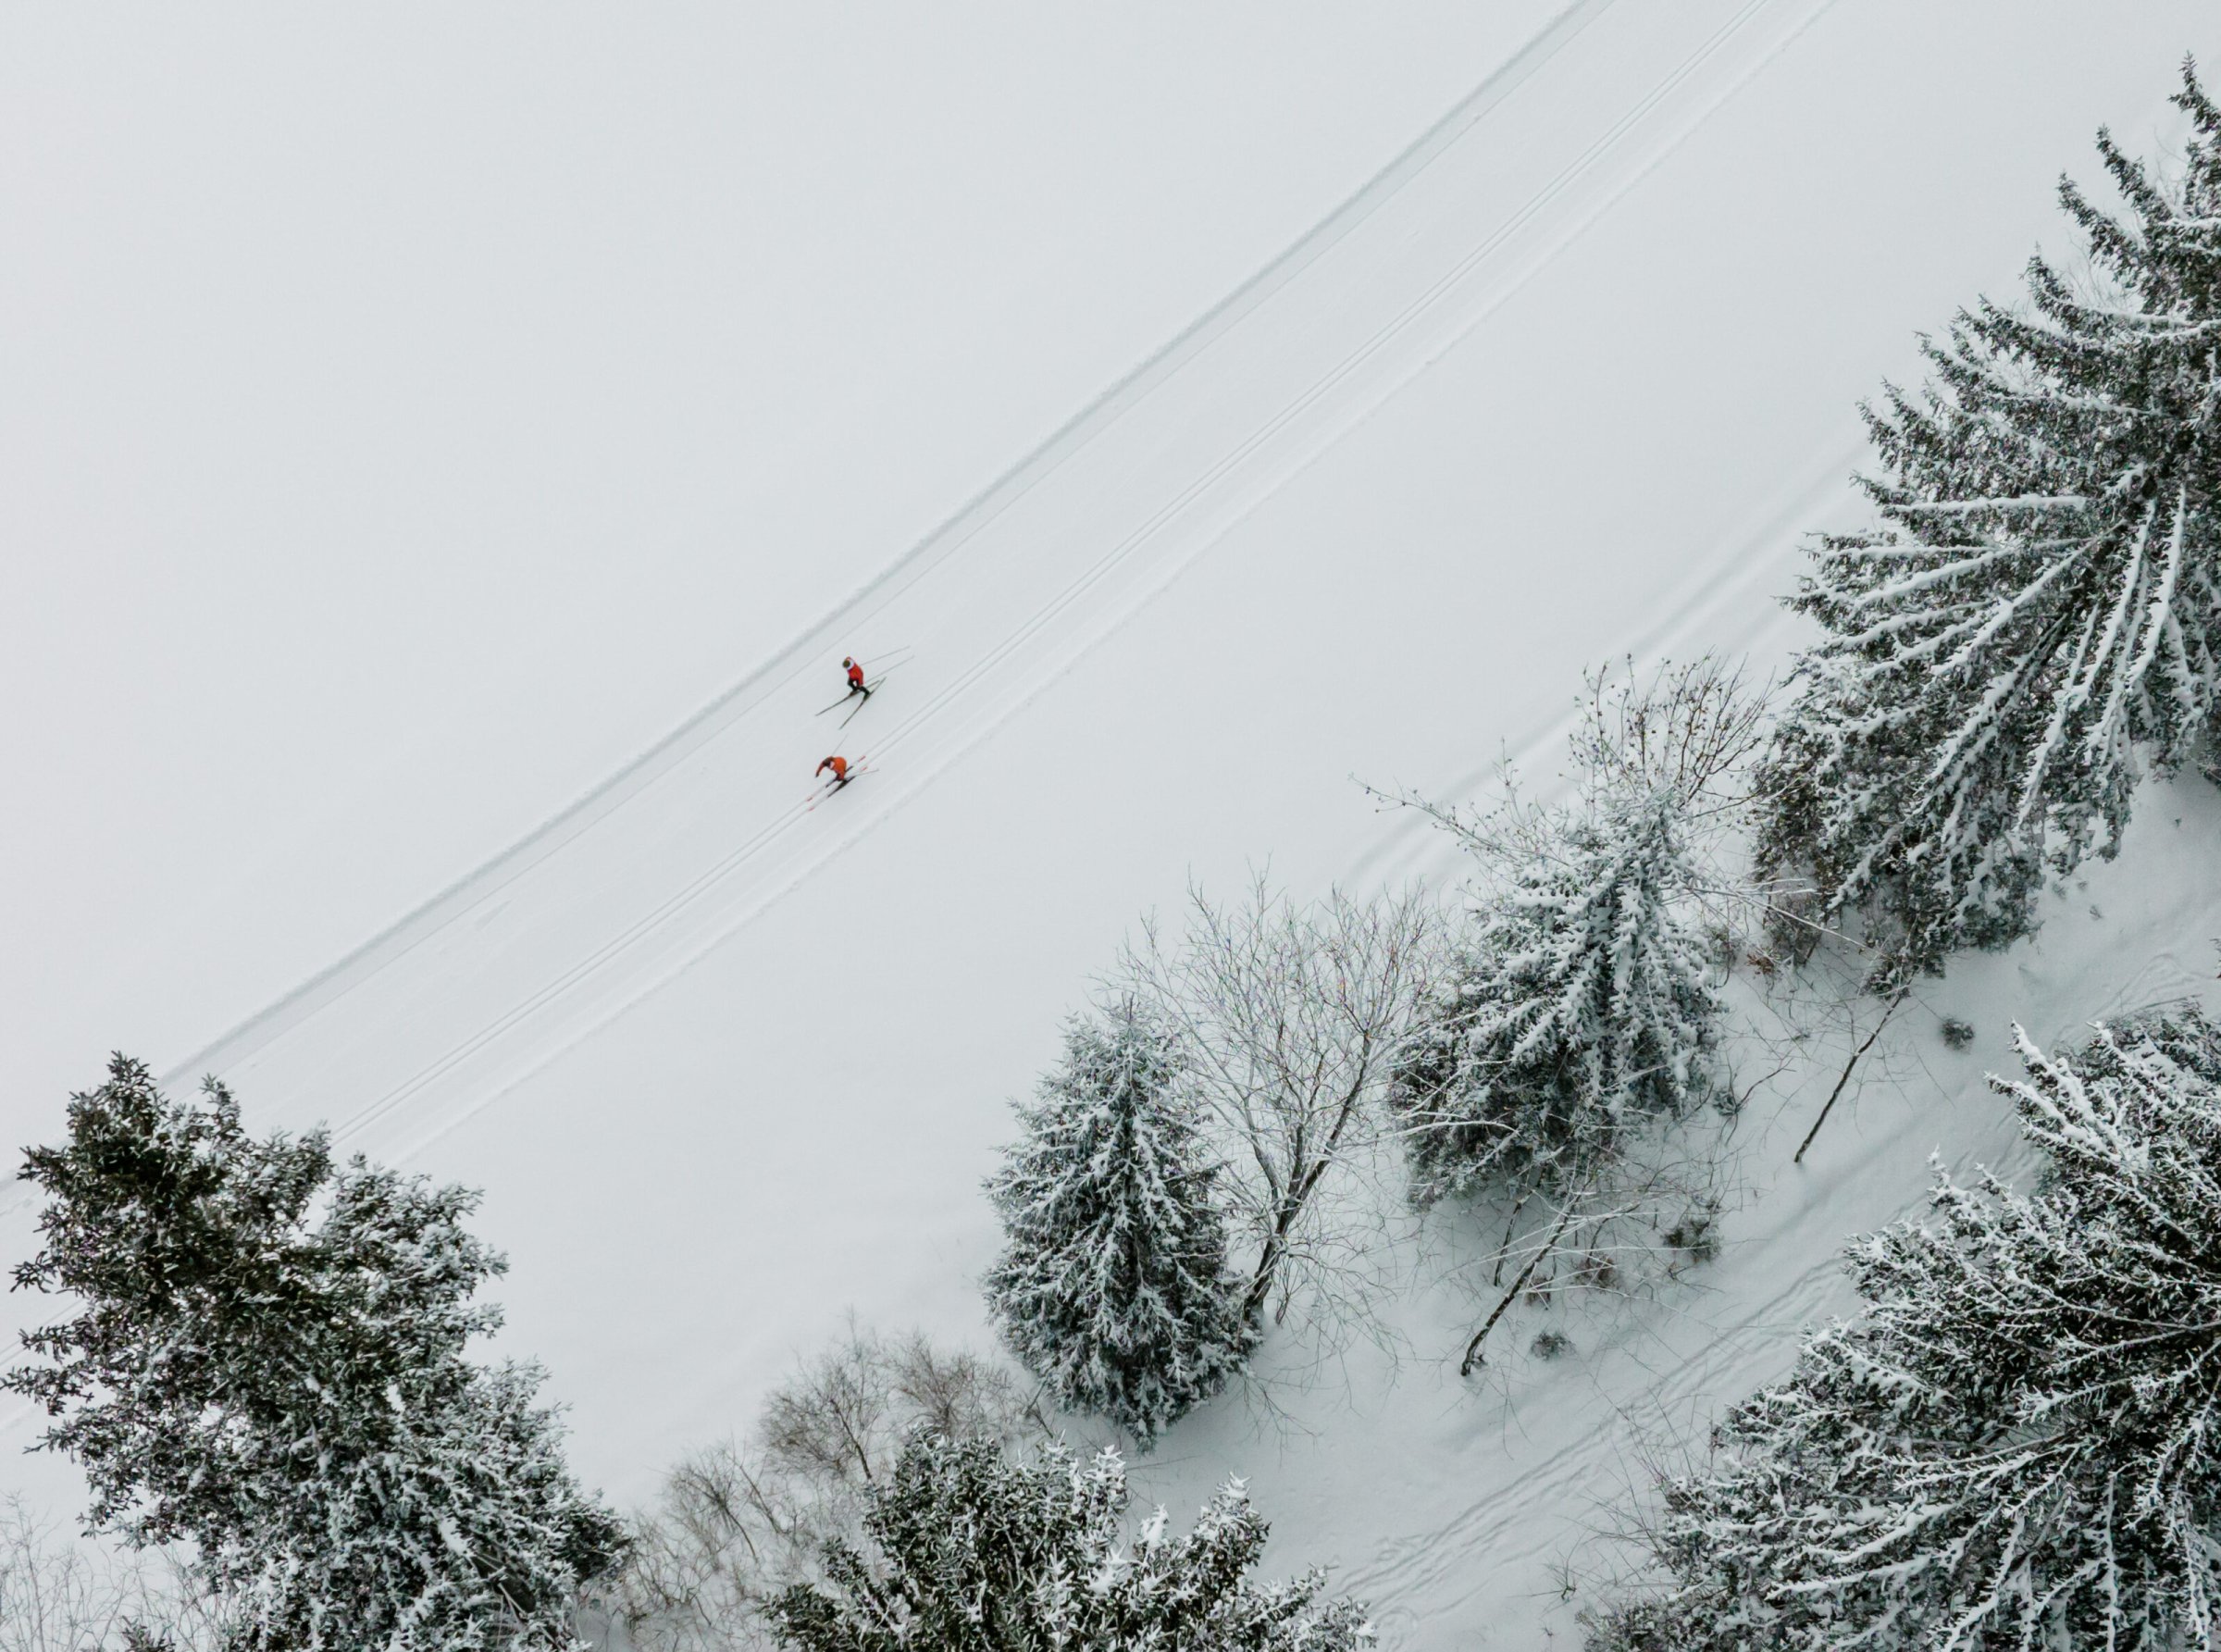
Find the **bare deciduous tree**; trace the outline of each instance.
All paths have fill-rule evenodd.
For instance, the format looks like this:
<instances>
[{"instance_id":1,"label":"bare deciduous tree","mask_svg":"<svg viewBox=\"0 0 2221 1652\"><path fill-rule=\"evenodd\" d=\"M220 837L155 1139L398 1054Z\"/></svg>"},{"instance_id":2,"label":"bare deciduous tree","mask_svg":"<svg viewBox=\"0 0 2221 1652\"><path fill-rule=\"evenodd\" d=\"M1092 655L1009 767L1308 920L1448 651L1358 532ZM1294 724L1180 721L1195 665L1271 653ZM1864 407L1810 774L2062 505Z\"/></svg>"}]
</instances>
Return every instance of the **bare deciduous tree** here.
<instances>
[{"instance_id":1,"label":"bare deciduous tree","mask_svg":"<svg viewBox=\"0 0 2221 1652\"><path fill-rule=\"evenodd\" d=\"M1770 683L1751 683L1742 665L1707 652L1686 663L1660 662L1644 677L1631 658L1584 673L1584 696L1571 739L1571 753L1584 793L1653 794L1665 789L1676 799L1684 819L1693 822L1729 814L1748 801L1751 769L1767 739Z\"/></svg>"},{"instance_id":2,"label":"bare deciduous tree","mask_svg":"<svg viewBox=\"0 0 2221 1652\"><path fill-rule=\"evenodd\" d=\"M0 1498L0 1652L215 1652L222 1630L217 1609L188 1569L164 1549L118 1554L86 1541L71 1541L55 1522L40 1519L19 1495Z\"/></svg>"},{"instance_id":3,"label":"bare deciduous tree","mask_svg":"<svg viewBox=\"0 0 2221 1652\"><path fill-rule=\"evenodd\" d=\"M1116 986L1153 1003L1186 1045L1188 1083L1222 1128L1238 1172L1226 1185L1257 1249L1245 1310L1257 1321L1271 1308L1279 1322L1296 1298L1340 1299L1350 1255L1349 1232L1334 1217L1351 1208L1362 1166L1381 1139L1380 1094L1437 971L1438 929L1433 910L1416 892L1364 903L1338 890L1308 907L1277 893L1260 874L1242 901L1220 906L1193 890L1185 944L1169 948L1152 924L1123 957Z\"/></svg>"}]
</instances>

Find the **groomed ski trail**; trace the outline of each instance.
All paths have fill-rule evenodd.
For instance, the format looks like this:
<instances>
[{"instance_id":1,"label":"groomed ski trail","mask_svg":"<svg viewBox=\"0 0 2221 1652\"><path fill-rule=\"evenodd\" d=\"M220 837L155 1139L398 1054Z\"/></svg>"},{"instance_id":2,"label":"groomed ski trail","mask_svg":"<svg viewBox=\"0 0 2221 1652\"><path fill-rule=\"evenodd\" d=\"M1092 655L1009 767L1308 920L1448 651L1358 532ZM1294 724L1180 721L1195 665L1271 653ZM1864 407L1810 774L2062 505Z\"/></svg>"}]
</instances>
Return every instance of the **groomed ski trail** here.
<instances>
[{"instance_id":1,"label":"groomed ski trail","mask_svg":"<svg viewBox=\"0 0 2221 1652\"><path fill-rule=\"evenodd\" d=\"M1665 19L1593 0L1572 7L1383 174L1397 199L1358 197L782 652L546 826L168 1075L173 1086L213 1067L236 1080L257 1130L326 1115L378 1157L406 1160L627 1012L888 820L1134 615L1224 532L1425 369L1643 180L1676 143L1780 55L1821 6L1713 5ZM1335 1585L1373 1598L1388 1646L1533 1646L1570 1628L1556 1567L1608 1518L1609 1491L1642 1484L1647 1447L1701 1437L1702 1422L1787 1361L1799 1327L1842 1297L1835 1245L1891 1213L1938 1133L1959 1162L1990 1112L1921 1093L1870 1097L1832 1122L1801 1193L1770 1187L1691 1293L1632 1311L1570 1360L1543 1367L1516 1351L1535 1326L1523 1307L1500 1331L1495 1393L1414 1381L1388 1421L1337 1417L1329 1447L1361 1471L1352 1501L1329 1508L1316 1459L1281 1476L1255 1437L1235 1437L1227 1462L1263 1480L1259 1503L1301 1560L1336 1561ZM643 1471L667 1445L638 1415L675 1416L707 1439L858 1275L794 1264L770 1215L723 1249L723 1272L628 1231L633 1274L599 1289L555 1241L581 1221L652 1230L656 1199L738 1231L745 1191L700 1182L683 1202L660 1182L593 1210L600 1189L566 1180L510 1286L546 1298L527 1339L586 1402L580 1442ZM1781 615L1722 625L1756 590L1786 589L1787 547L1827 517L1863 444L1848 418L1745 511L1636 628L1595 638L1590 659L1779 641ZM907 745L878 788L802 820L800 780L828 747L811 719L843 651L887 652L883 637L915 638L921 663L867 726L875 766L898 724ZM1991 1032L2016 1014L2066 1037L2097 1005L2042 973L2066 964L2027 950L1954 970L1949 1006ZM2119 1004L2181 990L2206 978L2172 902L2094 973ZM567 1161L610 1155L657 1094L631 1075L568 1110ZM527 1183L549 1161L509 1160L510 1138L563 1126L516 1105L453 1142L478 1183ZM1442 836L1407 814L1355 855L1357 883L1458 869ZM901 1311L951 1267L942 1234L915 1226L872 1231L882 1252L899 1232ZM882 1200L931 1175L952 1207L974 1197L962 1180L912 1156L869 1187ZM1540 717L1508 743L1545 780L1562 751L1563 717ZM1443 771L1399 776L1453 799L1486 776L1460 767L1487 752L1450 740ZM665 1156L745 1166L733 1136L707 1142L663 1119ZM1209 467L1350 361L1348 372L1210 482ZM2188 860L2168 887L2196 887L2195 844L2143 804L2138 824ZM1309 353L1269 383L1240 372L1271 346ZM783 1177L825 1174L777 1136L763 1150ZM1593 56L1645 65L1600 93L1583 77ZM1491 235L1497 240L1430 305L1410 305ZM831 1131L887 1130L891 1120L825 1108ZM1304 320L1340 299L1338 331L1314 342ZM704 1000L705 967L654 1009ZM785 962L751 947L725 953L770 973ZM1808 1122L1814 1094L1789 1101L1791 1138ZM708 1000L678 1034L691 1038L722 1006ZM1916 1106L1936 1112L1909 1133L1890 1121ZM644 1014L596 1048L603 1053L654 1021ZM2091 904L2119 912L2101 868ZM1416 1471L1406 1484L1383 1468L1403 1453ZM1956 1059L1974 1096L1980 1053ZM1468 138L1508 152L1475 159Z\"/></svg>"},{"instance_id":2,"label":"groomed ski trail","mask_svg":"<svg viewBox=\"0 0 2221 1652\"><path fill-rule=\"evenodd\" d=\"M1677 7L1671 17L1580 0L1312 231L811 630L577 803L386 932L165 1075L173 1084L211 1071L230 1076L285 1124L329 1118L339 1139L405 1158L670 979L896 812L1147 602L1206 549L1502 305L1828 7L1831 0L1746 0ZM907 684L873 744L883 784L869 811L802 834L803 805L773 803L800 762L826 661L889 631L918 640ZM467 1016L491 976L512 981L498 1016Z\"/></svg>"},{"instance_id":3,"label":"groomed ski trail","mask_svg":"<svg viewBox=\"0 0 2221 1652\"><path fill-rule=\"evenodd\" d=\"M1260 271L1074 416L1043 442L781 650L616 771L518 839L345 955L168 1070L165 1083L225 1069L345 992L352 984L403 957L425 938L471 910L629 800L755 709L791 677L823 667L832 650L852 645L879 607L958 552L1060 465L1190 361L1222 332L1237 325L1462 136L1618 0L1577 0L1380 173Z\"/></svg>"}]
</instances>

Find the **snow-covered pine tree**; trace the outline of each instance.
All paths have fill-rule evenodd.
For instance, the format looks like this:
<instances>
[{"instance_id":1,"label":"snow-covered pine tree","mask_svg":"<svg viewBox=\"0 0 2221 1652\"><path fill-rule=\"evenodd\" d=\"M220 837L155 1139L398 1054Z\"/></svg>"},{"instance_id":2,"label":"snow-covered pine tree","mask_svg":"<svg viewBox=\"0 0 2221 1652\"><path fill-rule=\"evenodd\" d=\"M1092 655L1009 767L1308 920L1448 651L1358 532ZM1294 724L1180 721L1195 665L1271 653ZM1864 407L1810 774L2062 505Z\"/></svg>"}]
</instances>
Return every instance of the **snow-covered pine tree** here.
<instances>
[{"instance_id":1,"label":"snow-covered pine tree","mask_svg":"<svg viewBox=\"0 0 2221 1652\"><path fill-rule=\"evenodd\" d=\"M1582 817L1558 822L1504 895L1483 908L1481 927L1424 1032L1400 1063L1389 1103L1405 1135L1414 1203L1421 1205L1495 1182L1554 1194L1577 1191L1620 1146L1629 1124L1642 1118L1683 1116L1711 1092L1713 1026L1718 1009L1701 947L1672 909L1690 879L1680 832L1681 802L1669 788L1638 796L1597 800Z\"/></svg>"},{"instance_id":2,"label":"snow-covered pine tree","mask_svg":"<svg viewBox=\"0 0 2221 1652\"><path fill-rule=\"evenodd\" d=\"M2117 1652L2173 1652L2221 1644L2221 1031L2193 1010L2178 1008L2110 1026L2073 1056L2052 1060L2022 1040L2026 1081L1995 1081L2049 1164L2032 1193L2018 1193L1988 1174L1969 1187L1941 1179L1929 1222L1910 1221L1855 1244L1849 1255L1866 1316L1812 1336L1790 1379L1732 1410L1716 1434L1716 1462L1706 1472L1669 1481L1653 1542L1674 1591L1616 1613L1597 1627L1597 1652L1869 1648L2112 1647Z\"/></svg>"},{"instance_id":3,"label":"snow-covered pine tree","mask_svg":"<svg viewBox=\"0 0 2221 1652\"><path fill-rule=\"evenodd\" d=\"M1128 1496L1123 1466L1109 1450L1083 1467L1060 1445L1031 1461L1011 1457L991 1441L954 1442L927 1435L912 1443L864 1518L870 1554L838 1545L827 1554L828 1588L791 1588L775 1605L782 1637L800 1652L1012 1652L1015 1648L1051 1647L1085 1652L1356 1652L1374 1638L1361 1608L1347 1599L1323 1599L1323 1576L1315 1571L1272 1585L1248 1582L1268 1534L1238 1482L1230 1483L1207 1507L1188 1534L1171 1537L1161 1509L1128 1542L1123 1532Z\"/></svg>"},{"instance_id":4,"label":"snow-covered pine tree","mask_svg":"<svg viewBox=\"0 0 2221 1652\"><path fill-rule=\"evenodd\" d=\"M500 1310L469 1298L504 1262L461 1226L476 1197L353 1161L335 1167L324 1136L250 1137L231 1097L212 1080L198 1104L164 1099L143 1064L117 1056L105 1086L71 1098L68 1142L30 1150L22 1174L45 1193L42 1250L14 1270L17 1286L70 1295L78 1315L23 1335L37 1361L8 1372L4 1385L40 1402L56 1421L40 1442L76 1459L93 1491L89 1523L140 1544L188 1539L234 1622L233 1652L547 1652L577 1646L567 1625L578 1584L606 1569L623 1546L616 1520L576 1484L563 1460L557 1416L534 1399L540 1374L528 1365L477 1366L464 1357L467 1340L498 1325Z\"/></svg>"},{"instance_id":5,"label":"snow-covered pine tree","mask_svg":"<svg viewBox=\"0 0 2221 1652\"><path fill-rule=\"evenodd\" d=\"M2160 178L2099 134L2099 149L2128 209L2114 218L2064 181L2060 196L2087 254L2092 279L2080 282L2041 256L2029 267L2025 308L1980 303L1926 350L1933 375L1917 397L1893 389L1866 415L1884 470L1864 483L1888 526L1879 532L1821 540L1794 605L1828 632L1797 667L1802 683L1768 765L1758 863L1772 876L1812 876L1825 912L1866 911L1883 950L1876 985L1930 969L1958 947L2004 945L2029 930L2047 863L2060 872L2118 845L2141 758L2172 769L2215 721L2221 619L2221 115L2187 65L2177 102L2193 122L2179 176Z\"/></svg>"},{"instance_id":6,"label":"snow-covered pine tree","mask_svg":"<svg viewBox=\"0 0 2221 1652\"><path fill-rule=\"evenodd\" d=\"M1146 1450L1160 1428L1219 1389L1247 1358L1254 1335L1241 1310L1241 1289L1227 1276L1225 1224L1213 1199L1217 1168L1206 1156L1194 1111L1179 1093L1177 1041L1128 1000L1070 1024L1061 1063L1041 1082L1036 1103L1018 1109L1024 1132L986 1186L1004 1225L1005 1248L984 1282L987 1304L1011 1348L1066 1408L1100 1412L1132 1432Z\"/></svg>"}]
</instances>

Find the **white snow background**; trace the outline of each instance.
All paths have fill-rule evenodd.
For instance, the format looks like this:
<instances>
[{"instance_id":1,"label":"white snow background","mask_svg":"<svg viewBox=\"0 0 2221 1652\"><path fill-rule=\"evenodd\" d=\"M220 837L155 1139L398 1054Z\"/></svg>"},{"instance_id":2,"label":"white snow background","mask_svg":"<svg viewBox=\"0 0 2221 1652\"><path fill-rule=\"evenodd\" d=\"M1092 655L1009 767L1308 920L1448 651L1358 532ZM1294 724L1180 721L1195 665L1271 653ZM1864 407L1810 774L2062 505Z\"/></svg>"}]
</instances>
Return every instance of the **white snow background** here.
<instances>
[{"instance_id":1,"label":"white snow background","mask_svg":"<svg viewBox=\"0 0 2221 1652\"><path fill-rule=\"evenodd\" d=\"M2107 122L2133 153L2163 145L2180 54L2221 62L2210 6L1779 0L1487 6L436 10L0 14L0 773L7 776L0 1092L11 1142L44 1139L115 1045L191 1079L221 1071L261 1129L330 1121L347 1147L487 1190L478 1227L511 1254L504 1348L546 1360L588 1480L636 1499L674 1453L728 1431L842 1316L983 1341L975 1279L995 1235L978 1184L1059 1027L1136 913L1265 862L1296 891L1458 873L1446 844L1362 797L1355 778L1462 796L1506 747L1544 776L1584 663L1723 646L1779 661L1800 533L1855 519L1856 399L1917 370L1912 339L2061 239L2051 187ZM1272 1427L1230 1402L1176 1426L1138 1479L1183 1514L1230 1468L1251 1476L1280 1567L1334 1559L1398 1647L1530 1646L1573 1633L1557 1574L1656 1451L1784 1366L1803 1323L1844 1304L1835 1248L1918 1198L1929 1155L1997 1161L2010 1133L1981 1083L2017 1017L2041 1040L2211 977L2221 802L2197 780L2145 796L2129 843L2016 952L1964 962L1903 1016L1803 1167L1786 1163L1843 1052L1755 1102L1723 1260L1648 1306L1553 1310L1576 1354L1529 1360L1530 1310L1510 1316L1483 1381L1454 1377L1472 1303L1432 1291L1399 1315L1417 1352L1394 1374L1359 1360ZM913 652L845 734L826 732L842 652ZM862 780L805 813L810 766L830 748L872 758ZM68 1475L11 1456L0 1479L65 1505ZM25 1254L32 1209L0 1194L0 1256ZM1960 1054L1934 1037L1942 1012L1979 1028Z\"/></svg>"}]
</instances>

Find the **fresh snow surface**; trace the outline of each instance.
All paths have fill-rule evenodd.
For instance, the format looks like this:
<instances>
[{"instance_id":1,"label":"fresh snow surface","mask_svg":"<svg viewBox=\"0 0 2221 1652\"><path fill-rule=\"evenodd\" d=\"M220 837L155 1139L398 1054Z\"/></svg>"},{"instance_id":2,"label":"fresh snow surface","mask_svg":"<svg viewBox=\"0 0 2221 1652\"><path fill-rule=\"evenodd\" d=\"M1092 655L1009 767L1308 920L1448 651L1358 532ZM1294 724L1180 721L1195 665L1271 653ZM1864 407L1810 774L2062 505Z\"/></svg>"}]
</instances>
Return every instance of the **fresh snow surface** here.
<instances>
[{"instance_id":1,"label":"fresh snow surface","mask_svg":"<svg viewBox=\"0 0 2221 1652\"><path fill-rule=\"evenodd\" d=\"M980 0L956 13L854 0L627 14L418 4L324 8L287 19L218 3L118 21L84 8L0 11L0 770L26 806L0 812L0 994L11 1009L0 1087L31 1128L111 1046L173 1056L196 1048L544 819L784 643L1330 209L1551 15L1554 0L1407 0L1361 9L1302 0L1129 0L1113 10Z\"/></svg>"},{"instance_id":2,"label":"fresh snow surface","mask_svg":"<svg viewBox=\"0 0 2221 1652\"><path fill-rule=\"evenodd\" d=\"M1380 813L1353 780L1468 796L1502 750L1546 782L1582 664L1724 646L1774 665L1796 639L1775 611L1802 530L1855 520L1856 398L1915 370L1909 340L1983 289L2003 295L2038 238L2058 239L2049 186L2062 168L2084 174L2100 121L2139 151L2171 131L2163 102L2182 51L2221 45L2207 7L1688 0L1670 7L1583 0L1545 21L1348 203L813 626L545 826L171 1073L221 1072L261 1128L329 1122L346 1147L487 1189L481 1228L512 1254L505 1348L546 1360L587 1477L636 1499L678 1450L745 1424L763 1390L853 1310L867 1322L982 1341L976 1279L996 1236L979 1183L1069 1010L1139 911L1176 909L1189 878L1224 892L1260 861L1295 891L1458 876L1457 854L1408 816ZM1594 1298L1508 1315L1476 1381L1454 1372L1488 1294L1411 1261L1397 1362L1363 1348L1322 1369L1285 1340L1265 1360L1290 1378L1278 1418L1230 1399L1173 1428L1136 1482L1185 1514L1229 1471L1250 1477L1281 1567L1334 1560L1398 1648L1528 1647L1575 1634L1566 1584L1610 1562L1593 1534L1718 1407L1783 1370L1803 1325L1846 1304L1836 1248L1917 1201L1930 1156L2016 1168L2005 1114L1980 1075L2010 1065L2009 1022L2060 1041L2092 1016L2211 987L2221 798L2199 779L2148 791L2123 855L2061 893L2034 943L1959 964L1899 1014L1801 1168L1787 1160L1863 1026L1825 1028L1742 1119L1722 1259L1644 1301ZM825 715L845 652L902 662L844 733ZM874 484L825 432L797 434L795 455L837 507ZM810 768L831 749L871 759L856 784L809 810ZM0 1216L10 1257L31 1241L19 1197ZM1545 1324L1575 1347L1547 1364L1524 1351ZM1468 1240L1446 1217L1425 1246L1436 1263ZM1979 1027L1966 1052L1936 1037L1942 1013Z\"/></svg>"}]
</instances>

